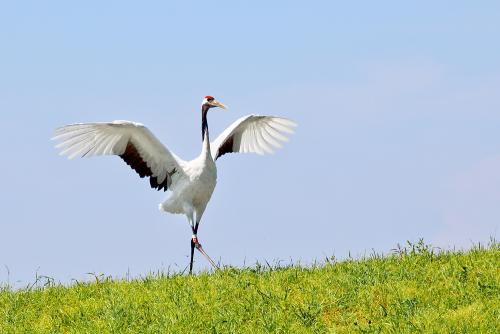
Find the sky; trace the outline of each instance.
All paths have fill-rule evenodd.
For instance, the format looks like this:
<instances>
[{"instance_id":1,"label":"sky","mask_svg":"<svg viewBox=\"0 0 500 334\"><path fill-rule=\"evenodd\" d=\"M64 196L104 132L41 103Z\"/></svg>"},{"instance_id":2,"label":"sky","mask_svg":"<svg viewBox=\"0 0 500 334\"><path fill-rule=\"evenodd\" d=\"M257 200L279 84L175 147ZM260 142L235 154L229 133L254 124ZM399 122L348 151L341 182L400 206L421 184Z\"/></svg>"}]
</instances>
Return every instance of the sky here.
<instances>
[{"instance_id":1,"label":"sky","mask_svg":"<svg viewBox=\"0 0 500 334\"><path fill-rule=\"evenodd\" d=\"M144 276L157 271L184 271L189 261L190 229L185 216L161 214L157 207L169 194L151 190L147 180L141 179L116 156L70 160L60 156L50 140L55 128L69 123L124 119L145 123L168 148L187 161L200 154L200 103L209 94L231 107L228 112L212 110L208 121L213 138L236 119L251 113L284 116L300 124L288 144L274 155L227 155L218 160L218 184L201 223L198 235L207 253L224 265L243 266L258 262L308 264L329 257L359 257L376 252L387 254L397 245L422 239L436 247L465 249L499 236L500 218L500 5L497 1L342 2L338 1L151 1L145 2L121 1L5 1L0 3L0 107L1 117L0 154L0 285L22 286L34 281L36 276L46 276L64 284L93 278L91 273L119 278ZM195 270L209 270L209 264L197 253Z\"/></svg>"}]
</instances>

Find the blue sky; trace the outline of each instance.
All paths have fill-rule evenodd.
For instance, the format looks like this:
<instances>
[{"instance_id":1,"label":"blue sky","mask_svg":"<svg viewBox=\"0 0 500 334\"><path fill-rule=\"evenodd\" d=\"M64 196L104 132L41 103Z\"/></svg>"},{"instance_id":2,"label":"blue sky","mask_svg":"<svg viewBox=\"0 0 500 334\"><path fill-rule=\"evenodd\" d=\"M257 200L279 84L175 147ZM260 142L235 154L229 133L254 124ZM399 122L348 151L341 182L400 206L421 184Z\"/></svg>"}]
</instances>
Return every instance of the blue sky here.
<instances>
[{"instance_id":1,"label":"blue sky","mask_svg":"<svg viewBox=\"0 0 500 334\"><path fill-rule=\"evenodd\" d=\"M211 3L191 1L109 2L20 1L0 3L0 108L2 117L1 148L0 281L20 286L34 280L35 274L50 276L61 282L88 278L89 271L117 277L143 275L156 270L183 270L188 263L190 230L184 217L161 214L156 207L167 195L153 191L116 157L68 160L59 156L49 140L55 127L69 123L126 119L145 123L173 152L188 160L200 152L200 102L204 95L213 95L232 108L227 113L214 110L208 117L212 138L237 118L250 113L282 115L300 123L289 144L273 156L231 155L220 158L218 184L200 227L199 237L208 253L225 264L240 265L269 260L308 262L333 255L342 258L350 254L358 256L375 251L388 252L398 243L421 238L439 247L468 247L474 242L487 242L491 236L498 237L500 222L500 90L500 6L498 2L422 1L412 4L393 1L357 2L313 1L309 2L219 1ZM197 256L196 269L209 268L205 260Z\"/></svg>"}]
</instances>

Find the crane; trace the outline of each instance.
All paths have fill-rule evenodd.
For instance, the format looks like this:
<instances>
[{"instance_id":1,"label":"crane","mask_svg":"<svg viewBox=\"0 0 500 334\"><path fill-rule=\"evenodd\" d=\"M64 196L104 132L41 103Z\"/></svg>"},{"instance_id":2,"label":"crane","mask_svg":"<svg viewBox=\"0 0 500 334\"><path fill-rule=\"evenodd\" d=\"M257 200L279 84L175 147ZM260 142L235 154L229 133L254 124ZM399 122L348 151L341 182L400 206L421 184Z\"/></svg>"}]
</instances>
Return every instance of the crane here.
<instances>
[{"instance_id":1,"label":"crane","mask_svg":"<svg viewBox=\"0 0 500 334\"><path fill-rule=\"evenodd\" d=\"M216 160L227 153L248 152L260 154L271 153L282 145L294 131L296 123L286 118L274 116L247 115L240 118L227 127L214 141L210 142L207 118L208 111L213 108L228 109L225 105L210 96L205 96L202 102L201 109L202 148L199 156L191 161L182 160L159 141L147 127L139 123L121 120L111 122L77 123L63 126L56 129L53 139L59 142L56 146L60 151L60 155L67 155L69 159L105 155L117 155L128 165L138 173L141 178L149 177L150 187L158 190L171 191L170 196L158 206L161 212L176 214L185 214L192 230L189 272L192 273L195 248L211 263L214 268L219 268L204 250L198 238L198 229L203 214L215 188L217 176Z\"/></svg>"}]
</instances>

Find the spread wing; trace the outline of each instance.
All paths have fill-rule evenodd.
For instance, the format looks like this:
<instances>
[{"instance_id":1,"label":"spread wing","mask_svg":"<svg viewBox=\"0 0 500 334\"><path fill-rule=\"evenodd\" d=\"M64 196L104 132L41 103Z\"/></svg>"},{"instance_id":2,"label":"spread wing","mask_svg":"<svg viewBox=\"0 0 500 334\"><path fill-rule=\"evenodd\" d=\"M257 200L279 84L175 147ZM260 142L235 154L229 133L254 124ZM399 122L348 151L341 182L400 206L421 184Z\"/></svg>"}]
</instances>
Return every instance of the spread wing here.
<instances>
[{"instance_id":1,"label":"spread wing","mask_svg":"<svg viewBox=\"0 0 500 334\"><path fill-rule=\"evenodd\" d=\"M242 152L242 153L251 152L259 154L271 153L277 148L281 147L282 142L288 141L287 135L293 133L297 124L289 119L273 116L247 115L237 120L221 133L211 144L211 148L212 156L214 160L227 153L231 153Z\"/></svg>"},{"instance_id":2,"label":"spread wing","mask_svg":"<svg viewBox=\"0 0 500 334\"><path fill-rule=\"evenodd\" d=\"M167 149L146 127L141 124L127 121L115 121L107 123L82 123L63 126L55 130L55 135L52 139L60 142L55 147L61 149L60 155L68 155L70 159L77 157L87 157L101 155L117 155L139 174L141 178L146 177L150 178L151 187L160 190L164 188L165 192L171 185L173 180L184 174L182 166L184 162Z\"/></svg>"}]
</instances>

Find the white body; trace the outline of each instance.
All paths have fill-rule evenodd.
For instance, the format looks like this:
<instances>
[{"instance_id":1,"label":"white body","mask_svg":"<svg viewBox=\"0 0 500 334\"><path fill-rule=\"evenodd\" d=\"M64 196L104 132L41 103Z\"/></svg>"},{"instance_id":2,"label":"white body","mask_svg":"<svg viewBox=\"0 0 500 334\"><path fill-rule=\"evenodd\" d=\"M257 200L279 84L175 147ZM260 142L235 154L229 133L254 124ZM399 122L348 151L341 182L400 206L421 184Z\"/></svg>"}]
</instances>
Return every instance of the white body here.
<instances>
[{"instance_id":1,"label":"white body","mask_svg":"<svg viewBox=\"0 0 500 334\"><path fill-rule=\"evenodd\" d=\"M217 173L216 165L212 157L207 138L205 137L201 154L197 158L187 162L182 162L181 165L184 171L184 176L174 181L171 188L173 192L167 200L159 205L160 210L166 212L174 214L185 214L193 227L195 221L199 222L211 197L216 185Z\"/></svg>"}]
</instances>

